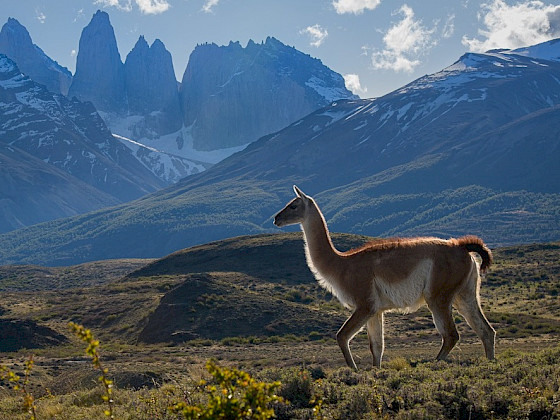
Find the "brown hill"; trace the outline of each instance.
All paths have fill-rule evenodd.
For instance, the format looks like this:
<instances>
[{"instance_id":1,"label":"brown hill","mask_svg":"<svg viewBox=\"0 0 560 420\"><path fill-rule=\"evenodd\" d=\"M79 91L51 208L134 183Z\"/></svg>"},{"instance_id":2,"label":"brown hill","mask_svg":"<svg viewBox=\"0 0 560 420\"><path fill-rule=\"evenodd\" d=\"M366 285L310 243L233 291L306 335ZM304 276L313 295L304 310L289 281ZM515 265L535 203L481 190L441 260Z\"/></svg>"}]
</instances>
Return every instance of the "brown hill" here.
<instances>
[{"instance_id":1,"label":"brown hill","mask_svg":"<svg viewBox=\"0 0 560 420\"><path fill-rule=\"evenodd\" d=\"M338 329L344 320L344 316L333 307L326 313L321 306L331 301L331 297L318 287L305 262L301 232L238 237L182 250L154 262L130 274L128 278L150 277L154 278L165 275L186 275L181 284L163 296L155 312L151 314L145 327L140 333L139 340L146 342L179 342L200 338L219 339L235 336L265 336L293 334L303 336L313 333L315 337L330 336ZM369 238L353 235L336 234L333 239L341 249L347 249L363 243Z\"/></svg>"}]
</instances>

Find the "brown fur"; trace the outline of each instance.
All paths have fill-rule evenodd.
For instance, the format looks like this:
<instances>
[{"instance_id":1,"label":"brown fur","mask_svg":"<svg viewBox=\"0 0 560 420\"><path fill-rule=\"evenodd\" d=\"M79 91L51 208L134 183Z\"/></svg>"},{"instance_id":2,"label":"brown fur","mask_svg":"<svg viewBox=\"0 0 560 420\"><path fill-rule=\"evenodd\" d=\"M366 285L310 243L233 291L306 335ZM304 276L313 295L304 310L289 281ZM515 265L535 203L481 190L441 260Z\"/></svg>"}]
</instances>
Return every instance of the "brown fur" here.
<instances>
[{"instance_id":1,"label":"brown fur","mask_svg":"<svg viewBox=\"0 0 560 420\"><path fill-rule=\"evenodd\" d=\"M353 310L352 314L337 333L337 339L348 365L356 369L349 347L350 339L366 324L374 365L380 366L383 349L383 312L395 309L414 310L425 302L432 312L436 326L444 341L437 358L445 359L459 338L452 316L452 304L462 313L483 342L488 359L494 357L494 331L482 313L478 293L480 281L477 264L469 252L477 252L482 258L481 270L486 270L492 262L492 254L480 238L472 236L446 240L430 237L381 239L370 242L359 248L341 253L333 246L324 217L313 199L294 186L297 197L275 216L274 223L278 226L300 223L304 232L307 262L320 284L334 294L344 305Z\"/></svg>"}]
</instances>

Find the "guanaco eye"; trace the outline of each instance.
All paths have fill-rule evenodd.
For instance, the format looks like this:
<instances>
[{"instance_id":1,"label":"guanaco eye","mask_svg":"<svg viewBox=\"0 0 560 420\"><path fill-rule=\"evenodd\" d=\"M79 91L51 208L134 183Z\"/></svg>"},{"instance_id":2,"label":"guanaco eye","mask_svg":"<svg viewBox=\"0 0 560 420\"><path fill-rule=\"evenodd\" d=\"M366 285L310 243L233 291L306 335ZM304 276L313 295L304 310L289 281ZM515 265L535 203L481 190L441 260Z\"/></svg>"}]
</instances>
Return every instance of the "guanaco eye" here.
<instances>
[{"instance_id":1,"label":"guanaco eye","mask_svg":"<svg viewBox=\"0 0 560 420\"><path fill-rule=\"evenodd\" d=\"M290 204L289 207L291 209L296 209L297 207L298 206L294 203L295 204Z\"/></svg>"}]
</instances>

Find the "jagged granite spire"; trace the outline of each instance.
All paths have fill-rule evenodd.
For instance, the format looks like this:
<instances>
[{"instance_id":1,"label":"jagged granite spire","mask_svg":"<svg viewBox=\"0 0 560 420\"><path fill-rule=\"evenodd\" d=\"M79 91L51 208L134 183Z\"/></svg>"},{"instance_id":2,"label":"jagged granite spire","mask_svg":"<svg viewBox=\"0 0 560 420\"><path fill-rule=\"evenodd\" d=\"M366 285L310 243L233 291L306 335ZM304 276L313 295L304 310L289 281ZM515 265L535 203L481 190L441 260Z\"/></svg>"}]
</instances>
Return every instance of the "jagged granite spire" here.
<instances>
[{"instance_id":1,"label":"jagged granite spire","mask_svg":"<svg viewBox=\"0 0 560 420\"><path fill-rule=\"evenodd\" d=\"M21 72L22 72L38 83L45 85L50 92L67 94L72 80L72 76L69 70L61 66L45 54L37 45L33 44L32 40L26 28L13 18L8 18L8 20L3 26L0 32L0 52L16 62Z\"/></svg>"},{"instance_id":2,"label":"jagged granite spire","mask_svg":"<svg viewBox=\"0 0 560 420\"><path fill-rule=\"evenodd\" d=\"M126 102L124 68L117 46L115 35L109 19L109 15L105 12L98 10L94 15L88 25L83 29L80 40L76 66L76 72L69 93L70 97L76 97L83 101L91 101L98 110L116 113L124 113L126 109Z\"/></svg>"},{"instance_id":3,"label":"jagged granite spire","mask_svg":"<svg viewBox=\"0 0 560 420\"><path fill-rule=\"evenodd\" d=\"M161 135L170 133L179 130L182 125L182 120L177 83L173 67L171 55L160 40L156 39L149 48L144 36L140 36L135 46L127 56L124 66L126 92L128 100L128 115L146 115L146 127Z\"/></svg>"},{"instance_id":4,"label":"jagged granite spire","mask_svg":"<svg viewBox=\"0 0 560 420\"><path fill-rule=\"evenodd\" d=\"M238 42L232 42L227 46L220 47L215 44L198 45L190 56L188 65L183 76L180 95L185 125L191 127L194 147L199 150L212 150L247 144L265 135L281 129L304 116L339 99L347 99L355 97L345 86L342 76L323 65L321 61L284 44L276 39L269 37L265 43L257 44L251 40L244 49Z\"/></svg>"}]
</instances>

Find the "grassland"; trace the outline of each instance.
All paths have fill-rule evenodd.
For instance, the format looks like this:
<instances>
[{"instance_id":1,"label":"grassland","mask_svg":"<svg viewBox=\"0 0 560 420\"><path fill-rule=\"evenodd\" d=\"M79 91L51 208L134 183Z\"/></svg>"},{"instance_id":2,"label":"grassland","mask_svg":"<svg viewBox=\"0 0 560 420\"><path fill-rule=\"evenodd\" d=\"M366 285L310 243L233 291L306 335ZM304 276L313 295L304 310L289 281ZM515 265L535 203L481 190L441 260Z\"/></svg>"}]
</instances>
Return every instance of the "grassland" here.
<instances>
[{"instance_id":1,"label":"grassland","mask_svg":"<svg viewBox=\"0 0 560 420\"><path fill-rule=\"evenodd\" d=\"M0 353L0 363L21 374L28 354L35 354L35 364L29 384L37 400L37 418L103 419L102 390L80 343L72 337L67 325L70 320L90 327L101 341L101 357L116 383L115 399L117 419L177 419L167 408L175 402L197 403L206 397L198 382L208 376L202 366L213 357L220 365L241 368L262 381L282 381L280 393L286 400L275 407L278 418L312 418L314 406L324 418L350 419L355 418L558 418L560 414L560 243L527 245L494 250L496 262L484 280L482 291L483 307L498 334L496 362L485 361L480 342L457 313L456 321L462 340L447 362L433 362L440 341L426 308L409 315L389 314L386 318L386 350L383 369L373 370L364 332L351 343L360 371L346 369L333 334L349 313L316 284L305 265L300 233L236 238L183 250L155 262L135 260L100 262L85 268L81 266L52 269L24 266L0 268L0 320L27 320L66 336L69 340L59 345ZM0 388L0 420L30 418L22 409L22 396L5 385ZM337 246L343 250L363 242L366 238L350 235L335 235Z\"/></svg>"}]
</instances>

